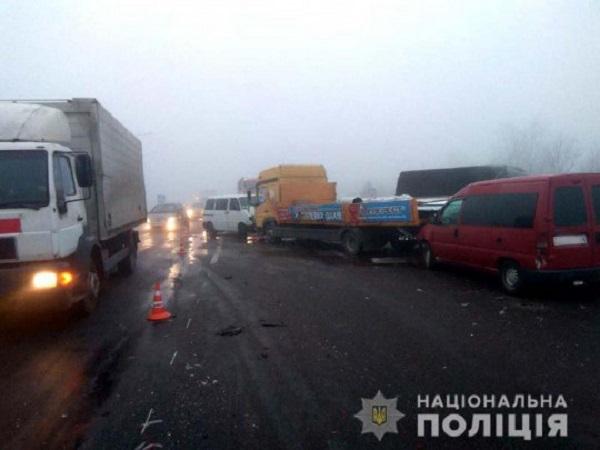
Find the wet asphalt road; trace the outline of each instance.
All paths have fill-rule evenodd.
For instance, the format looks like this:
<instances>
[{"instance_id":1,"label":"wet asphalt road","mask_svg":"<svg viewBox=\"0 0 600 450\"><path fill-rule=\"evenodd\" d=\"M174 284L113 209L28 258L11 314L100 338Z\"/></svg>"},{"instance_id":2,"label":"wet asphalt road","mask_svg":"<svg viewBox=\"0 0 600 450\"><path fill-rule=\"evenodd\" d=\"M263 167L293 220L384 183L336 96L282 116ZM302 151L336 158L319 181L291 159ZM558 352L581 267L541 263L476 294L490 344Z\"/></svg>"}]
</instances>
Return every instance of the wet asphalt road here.
<instances>
[{"instance_id":1,"label":"wet asphalt road","mask_svg":"<svg viewBox=\"0 0 600 450\"><path fill-rule=\"evenodd\" d=\"M92 317L82 319L70 314L30 313L0 317L0 375L4 388L0 405L0 448L51 448L122 449L149 448L232 448L596 448L600 447L600 297L596 287L536 290L524 299L506 297L493 277L451 268L429 272L408 260L394 264L374 264L369 257L349 258L333 245L304 245L291 241L276 246L239 240L231 235L207 242L196 225L185 244L186 256L177 255L181 239L177 233L143 232L137 271L130 277L113 276L105 285L102 304ZM565 396L569 421L569 438L539 439L463 437L457 438L418 438L416 413L431 412L417 408L418 394L543 395ZM398 434L386 434L380 443L372 433L361 434L362 424L354 415L361 410L361 398L373 398L379 389L386 398L398 398L397 409L407 416L398 422ZM156 325L147 322L154 281L162 282L162 293L173 319ZM544 409L493 412L546 413ZM219 336L226 328L239 334ZM444 409L441 417L457 411Z\"/></svg>"}]
</instances>

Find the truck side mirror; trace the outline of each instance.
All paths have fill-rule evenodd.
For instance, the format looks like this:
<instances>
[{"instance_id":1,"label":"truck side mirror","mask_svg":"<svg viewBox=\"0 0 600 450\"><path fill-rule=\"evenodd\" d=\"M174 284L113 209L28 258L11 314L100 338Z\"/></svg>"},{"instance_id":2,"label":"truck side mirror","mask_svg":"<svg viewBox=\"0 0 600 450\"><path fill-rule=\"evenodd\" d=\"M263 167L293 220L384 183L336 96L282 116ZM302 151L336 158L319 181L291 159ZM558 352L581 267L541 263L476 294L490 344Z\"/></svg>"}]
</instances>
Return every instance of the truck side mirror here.
<instances>
[{"instance_id":1,"label":"truck side mirror","mask_svg":"<svg viewBox=\"0 0 600 450\"><path fill-rule=\"evenodd\" d=\"M85 188L89 188L93 185L94 177L91 158L88 154L77 154L76 157L76 173L77 181L80 187Z\"/></svg>"}]
</instances>

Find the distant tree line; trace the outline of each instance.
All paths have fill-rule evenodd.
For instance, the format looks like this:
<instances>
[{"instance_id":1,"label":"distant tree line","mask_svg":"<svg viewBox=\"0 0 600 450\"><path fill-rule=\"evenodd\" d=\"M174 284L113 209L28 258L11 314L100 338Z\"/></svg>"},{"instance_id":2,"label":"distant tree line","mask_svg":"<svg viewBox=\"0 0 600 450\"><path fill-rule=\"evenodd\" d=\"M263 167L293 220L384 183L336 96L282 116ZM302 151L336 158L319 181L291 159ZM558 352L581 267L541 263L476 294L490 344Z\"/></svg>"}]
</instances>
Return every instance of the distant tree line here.
<instances>
[{"instance_id":1,"label":"distant tree line","mask_svg":"<svg viewBox=\"0 0 600 450\"><path fill-rule=\"evenodd\" d=\"M496 149L494 158L496 163L509 165L523 169L530 173L556 173L580 171L585 172L600 172L600 143L589 147L583 147L576 138L562 133L554 133L538 122L532 122L528 125L521 127L513 125L506 125L499 134L499 143Z\"/></svg>"}]
</instances>

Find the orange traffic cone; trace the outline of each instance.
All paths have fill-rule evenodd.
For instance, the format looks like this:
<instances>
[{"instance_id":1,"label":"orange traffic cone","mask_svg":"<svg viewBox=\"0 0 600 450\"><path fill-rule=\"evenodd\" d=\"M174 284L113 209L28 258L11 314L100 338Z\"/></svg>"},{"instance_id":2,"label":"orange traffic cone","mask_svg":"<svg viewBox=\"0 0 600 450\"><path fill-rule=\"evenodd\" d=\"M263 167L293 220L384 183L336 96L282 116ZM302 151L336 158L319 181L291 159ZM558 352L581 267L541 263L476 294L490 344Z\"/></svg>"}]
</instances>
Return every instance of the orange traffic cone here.
<instances>
[{"instance_id":1,"label":"orange traffic cone","mask_svg":"<svg viewBox=\"0 0 600 450\"><path fill-rule=\"evenodd\" d=\"M151 311L146 320L153 321L160 321L168 319L171 317L171 313L166 310L163 305L162 296L160 290L160 283L156 281L154 288L153 306Z\"/></svg>"},{"instance_id":2,"label":"orange traffic cone","mask_svg":"<svg viewBox=\"0 0 600 450\"><path fill-rule=\"evenodd\" d=\"M180 239L180 245L179 249L178 254L182 256L186 254L186 250L184 248L183 243L183 239Z\"/></svg>"}]
</instances>

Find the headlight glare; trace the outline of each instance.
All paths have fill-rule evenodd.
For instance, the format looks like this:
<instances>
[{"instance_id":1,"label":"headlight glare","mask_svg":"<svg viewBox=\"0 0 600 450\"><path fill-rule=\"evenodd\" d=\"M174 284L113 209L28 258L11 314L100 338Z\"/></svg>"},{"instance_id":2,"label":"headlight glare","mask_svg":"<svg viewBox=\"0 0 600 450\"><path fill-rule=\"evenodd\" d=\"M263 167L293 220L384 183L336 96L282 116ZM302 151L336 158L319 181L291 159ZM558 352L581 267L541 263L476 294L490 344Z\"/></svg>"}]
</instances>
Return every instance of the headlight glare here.
<instances>
[{"instance_id":1,"label":"headlight glare","mask_svg":"<svg viewBox=\"0 0 600 450\"><path fill-rule=\"evenodd\" d=\"M33 285L34 289L44 289L53 288L57 287L58 283L58 276L56 272L45 271L36 273L33 277Z\"/></svg>"}]
</instances>

